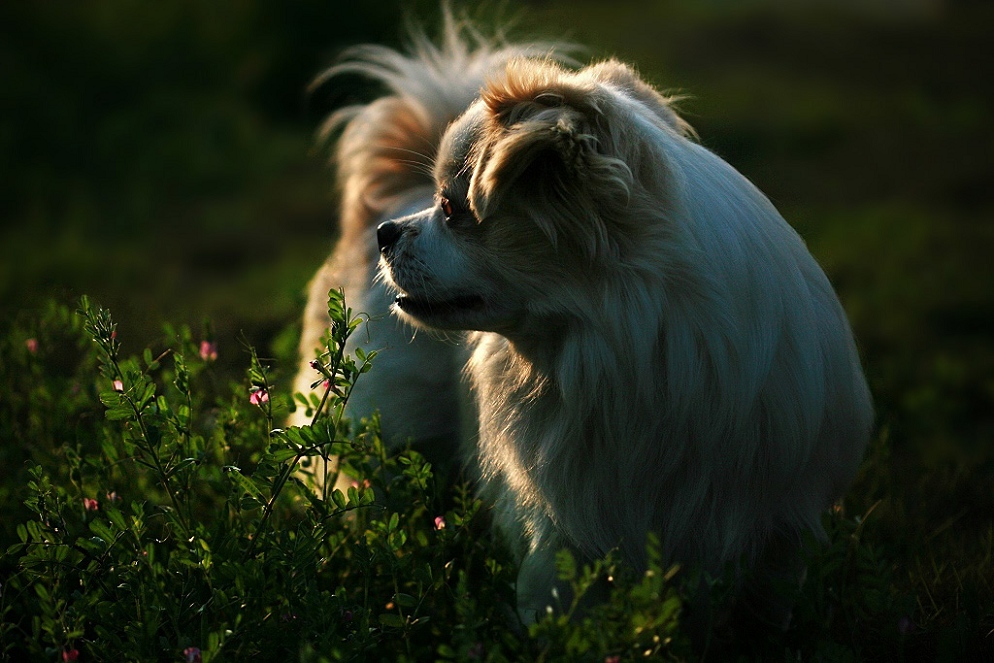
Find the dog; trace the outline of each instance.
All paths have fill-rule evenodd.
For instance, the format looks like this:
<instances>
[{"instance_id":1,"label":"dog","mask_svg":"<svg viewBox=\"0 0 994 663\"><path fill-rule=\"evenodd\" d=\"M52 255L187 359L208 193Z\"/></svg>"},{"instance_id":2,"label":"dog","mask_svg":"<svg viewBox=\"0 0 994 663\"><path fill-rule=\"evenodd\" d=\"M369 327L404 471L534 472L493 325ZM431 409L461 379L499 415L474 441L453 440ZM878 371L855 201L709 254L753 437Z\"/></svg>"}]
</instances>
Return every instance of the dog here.
<instances>
[{"instance_id":1,"label":"dog","mask_svg":"<svg viewBox=\"0 0 994 663\"><path fill-rule=\"evenodd\" d=\"M645 537L656 532L667 560L720 577L730 566L737 570L743 604L765 622L783 625L790 615L774 588L785 579L800 582L799 548L806 531L823 537L820 515L845 492L860 463L873 423L872 403L850 326L829 281L796 233L758 189L720 157L700 145L669 99L616 59L576 69L527 48L470 49L450 29L446 47L409 58L376 47L363 50L360 59L332 72L356 71L384 81L393 94L331 118L331 127L347 121L337 154L342 196L343 237L333 257L314 281L302 349L312 350L328 285L343 285L355 308L371 312L369 347L384 348L356 412L379 406L390 434L417 438L460 437L457 366L466 355L465 374L471 389L476 434L466 444L499 530L517 549L521 562L517 586L519 613L530 620L556 602L555 554L564 547L585 561L616 551L632 569L646 566ZM466 335L462 346L436 340L452 333ZM396 318L380 319L389 307Z\"/></svg>"},{"instance_id":2,"label":"dog","mask_svg":"<svg viewBox=\"0 0 994 663\"><path fill-rule=\"evenodd\" d=\"M358 46L344 52L339 62L319 76L312 85L313 90L331 80L359 76L381 85L387 92L371 103L349 106L333 113L318 132L321 144L338 135L332 159L340 196L339 211L340 237L332 253L310 281L299 349L300 362L293 389L308 398L320 376L310 365L321 346L321 338L329 326L327 303L330 289L344 289L347 305L367 322L349 338L346 351L376 351L375 369L358 381L346 406L346 414L354 423L380 413L381 433L387 448L396 449L412 441L439 467L457 455L459 440L475 438L476 419L461 374L469 353L464 341L416 331L390 313L395 294L378 276L377 226L383 221L431 206L435 193L431 167L444 128L469 107L486 80L512 59L568 51L568 47L540 43L506 44L484 38L469 22L460 20L445 7L442 37L437 45L420 32L411 32L409 54L376 45ZM334 486L346 491L353 480L332 466L307 469L320 493L327 476L336 477ZM308 407L297 407L286 423L298 426L310 424L312 413Z\"/></svg>"}]
</instances>

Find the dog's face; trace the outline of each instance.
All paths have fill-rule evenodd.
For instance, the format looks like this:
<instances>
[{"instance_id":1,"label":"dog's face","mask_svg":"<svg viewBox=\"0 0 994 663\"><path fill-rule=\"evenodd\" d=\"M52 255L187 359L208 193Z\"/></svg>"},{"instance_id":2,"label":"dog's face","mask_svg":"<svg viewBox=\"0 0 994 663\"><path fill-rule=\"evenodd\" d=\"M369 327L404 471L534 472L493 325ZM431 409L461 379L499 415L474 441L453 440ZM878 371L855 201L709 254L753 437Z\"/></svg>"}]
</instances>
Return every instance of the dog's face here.
<instances>
[{"instance_id":1,"label":"dog's face","mask_svg":"<svg viewBox=\"0 0 994 663\"><path fill-rule=\"evenodd\" d=\"M665 157L659 153L661 135L678 136L685 128L664 99L622 65L610 62L572 73L546 61L523 60L510 63L504 75L486 85L479 100L444 133L435 164L436 194L431 208L384 224L378 230L384 276L397 290L396 310L409 321L434 328L495 331L510 335L530 322L565 318L577 307L591 308L598 282L627 265L633 269L658 244L660 201L665 199Z\"/></svg>"}]
</instances>

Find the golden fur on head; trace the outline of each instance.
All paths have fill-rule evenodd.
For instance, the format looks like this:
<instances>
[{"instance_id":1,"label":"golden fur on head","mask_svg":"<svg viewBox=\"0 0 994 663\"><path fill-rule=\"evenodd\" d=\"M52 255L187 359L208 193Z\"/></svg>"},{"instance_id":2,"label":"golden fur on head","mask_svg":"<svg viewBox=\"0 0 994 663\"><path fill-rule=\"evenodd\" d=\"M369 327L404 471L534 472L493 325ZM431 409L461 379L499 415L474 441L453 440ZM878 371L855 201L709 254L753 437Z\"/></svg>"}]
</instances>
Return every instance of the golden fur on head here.
<instances>
[{"instance_id":1,"label":"golden fur on head","mask_svg":"<svg viewBox=\"0 0 994 663\"><path fill-rule=\"evenodd\" d=\"M522 546L519 607L528 614L552 601L555 550L565 546L588 560L618 548L629 564L642 565L647 532L659 533L667 557L718 575L728 563L742 566L751 607L767 620L785 619L770 587L798 572L797 549L804 531L821 534L820 515L845 489L857 469L871 427L872 407L849 325L829 282L798 236L757 189L723 160L699 145L670 103L627 67L613 60L573 72L545 59L515 58L489 79L477 101L443 134L434 170L435 198L427 208L385 223L380 230L381 270L398 295L396 310L408 322L431 328L476 330L467 367L479 413L479 439L474 452L501 529Z\"/></svg>"}]
</instances>

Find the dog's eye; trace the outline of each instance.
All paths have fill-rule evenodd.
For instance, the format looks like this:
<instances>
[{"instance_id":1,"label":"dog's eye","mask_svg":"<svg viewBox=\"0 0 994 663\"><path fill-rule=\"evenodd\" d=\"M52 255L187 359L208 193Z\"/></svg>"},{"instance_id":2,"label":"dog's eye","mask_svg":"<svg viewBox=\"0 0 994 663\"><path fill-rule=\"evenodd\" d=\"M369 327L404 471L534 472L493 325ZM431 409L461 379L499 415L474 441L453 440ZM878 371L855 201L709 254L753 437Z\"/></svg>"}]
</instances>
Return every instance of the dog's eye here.
<instances>
[{"instance_id":1,"label":"dog's eye","mask_svg":"<svg viewBox=\"0 0 994 663\"><path fill-rule=\"evenodd\" d=\"M447 219L451 218L454 212L453 206L450 200L444 197L440 199L440 206L441 210L446 218Z\"/></svg>"}]
</instances>

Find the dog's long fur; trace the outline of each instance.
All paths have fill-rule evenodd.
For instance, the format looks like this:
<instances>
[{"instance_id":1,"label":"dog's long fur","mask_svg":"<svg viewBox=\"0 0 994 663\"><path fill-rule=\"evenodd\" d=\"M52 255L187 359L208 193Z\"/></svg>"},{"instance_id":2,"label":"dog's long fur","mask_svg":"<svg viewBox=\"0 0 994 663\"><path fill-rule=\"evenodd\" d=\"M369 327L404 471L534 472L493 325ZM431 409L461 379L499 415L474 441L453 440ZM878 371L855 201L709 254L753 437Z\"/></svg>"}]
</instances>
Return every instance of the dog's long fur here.
<instances>
[{"instance_id":1,"label":"dog's long fur","mask_svg":"<svg viewBox=\"0 0 994 663\"><path fill-rule=\"evenodd\" d=\"M830 284L802 242L762 193L719 157L700 146L667 100L624 65L612 60L573 72L546 58L516 57L513 50L473 55L450 43L446 50L411 60L380 50L367 52L372 64L351 65L387 80L396 94L351 114L337 157L344 184L342 245L313 290L312 300L325 294L329 283L342 283L382 311L389 297L373 282L370 229L376 221L399 215L379 228L382 269L398 298L394 309L407 322L436 329L471 330L467 369L479 414L479 438L474 451L485 493L495 502L498 527L520 545L519 606L524 613L542 609L552 599L555 551L565 546L588 560L618 548L628 564L642 566L647 532L659 533L667 558L720 574L729 562L752 570L749 588L762 604L775 604L767 588L775 579L797 571L796 554L803 532L821 533L820 514L845 491L857 468L873 422L870 397L847 320ZM434 431L433 409L449 420L456 348L413 345L392 365L374 368L390 385L376 396L386 424ZM404 164L397 148L424 152L439 143L431 185ZM468 61L485 62L480 98L441 135L455 107L468 104L477 83L458 76ZM407 343L407 331L383 320L393 348ZM442 111L434 101L454 90L458 99ZM441 388L424 389L419 381L437 374ZM774 607L756 605L765 618L780 619ZM414 380L409 400L397 386ZM503 71L487 71L503 59ZM382 144L369 155L359 149Z\"/></svg>"},{"instance_id":2,"label":"dog's long fur","mask_svg":"<svg viewBox=\"0 0 994 663\"><path fill-rule=\"evenodd\" d=\"M345 107L330 116L321 129L322 142L340 132L332 160L340 192L340 238L334 251L310 282L299 350L301 363L294 387L296 393L308 394L318 375L309 365L329 324L327 308L328 290L344 288L349 306L369 321L349 339L348 352L358 347L378 351L374 371L360 379L346 408L354 422L380 411L384 440L395 447L412 440L440 450L439 457L456 448L459 438L475 437L475 418L467 425L464 410L472 408L463 394L461 372L469 353L464 344L435 334L419 333L389 313L395 295L377 276L378 253L375 228L381 222L430 205L434 196L432 166L442 132L477 96L485 80L512 59L552 52L548 44L496 45L447 11L441 44L437 46L421 33L413 33L410 56L378 45L359 46L344 53L340 62L319 76L314 86L348 75L360 76L385 87L385 95L368 104ZM290 425L309 424L305 409L300 408L290 416ZM340 476L338 486L346 489L349 479Z\"/></svg>"}]
</instances>

